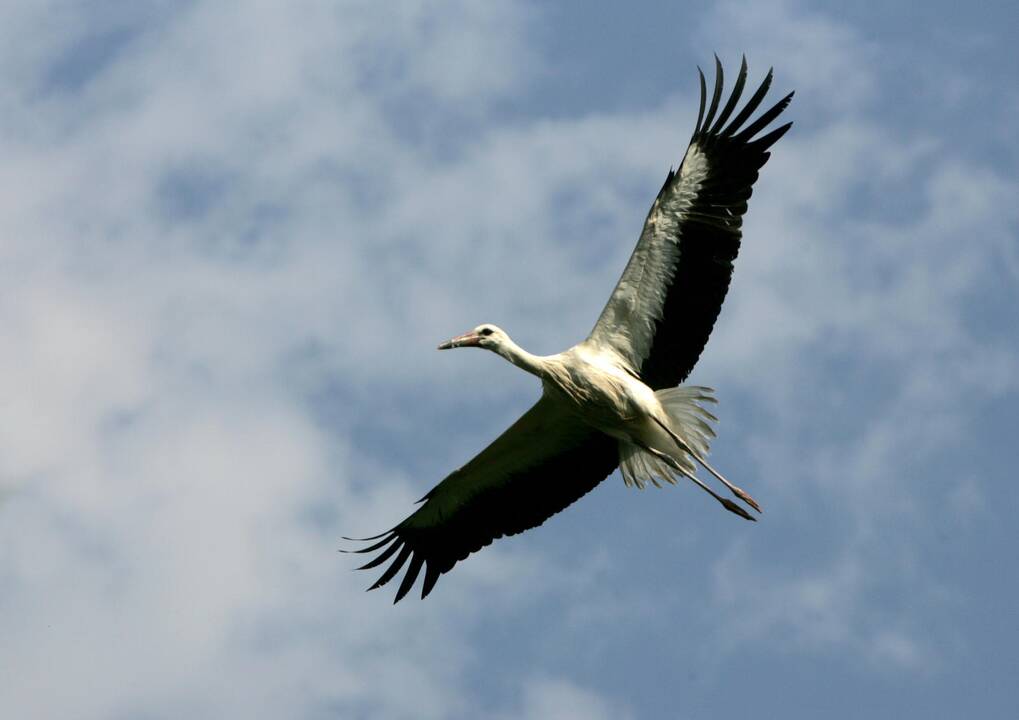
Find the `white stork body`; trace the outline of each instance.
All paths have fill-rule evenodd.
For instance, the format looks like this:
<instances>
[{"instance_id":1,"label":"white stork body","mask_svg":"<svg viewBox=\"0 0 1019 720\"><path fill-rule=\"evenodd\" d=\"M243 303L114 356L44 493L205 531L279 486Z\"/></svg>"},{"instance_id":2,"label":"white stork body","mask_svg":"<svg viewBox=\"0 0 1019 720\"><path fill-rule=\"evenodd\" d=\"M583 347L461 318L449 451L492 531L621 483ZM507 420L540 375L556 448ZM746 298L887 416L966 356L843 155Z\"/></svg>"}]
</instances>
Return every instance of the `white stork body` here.
<instances>
[{"instance_id":1,"label":"white stork body","mask_svg":"<svg viewBox=\"0 0 1019 720\"><path fill-rule=\"evenodd\" d=\"M440 349L468 346L484 347L493 351L542 380L544 398L562 412L618 441L621 468L626 484L643 488L648 481L659 487L659 478L675 485L674 471L698 484L729 510L749 520L755 519L739 506L719 496L695 477L694 459L752 507L760 512L758 504L741 489L732 485L704 460L714 433L707 422L717 419L699 403L715 401L710 388L691 386L655 391L642 381L639 375L611 344L599 344L596 334L565 352L550 356L534 356L516 345L500 327L487 324L440 345Z\"/></svg>"},{"instance_id":2,"label":"white stork body","mask_svg":"<svg viewBox=\"0 0 1019 720\"><path fill-rule=\"evenodd\" d=\"M536 404L494 442L424 495L422 507L388 532L368 539L379 541L356 552L381 552L361 569L373 568L396 556L371 590L386 584L410 561L396 596L398 602L409 590L423 567L427 567L421 597L428 595L440 575L492 540L537 526L582 496L620 466L626 485L677 483L677 474L696 483L729 510L748 520L755 519L740 506L716 493L696 476L699 464L755 511L761 509L749 495L729 482L705 462L716 419L703 405L715 402L710 388L677 385L689 375L707 340L725 296L740 243L742 219L758 171L770 156L767 151L788 129L791 123L756 137L788 105L792 92L746 126L770 86L771 71L750 100L733 118L747 75L745 58L730 97L719 113L723 79L721 66L716 57L716 84L705 116L706 86L701 73L701 102L696 129L678 172L670 172L647 217L641 235L621 278L588 338L563 353L538 357L518 347L501 328L486 323L439 346L443 349L475 346L493 351L542 380L543 394Z\"/></svg>"},{"instance_id":3,"label":"white stork body","mask_svg":"<svg viewBox=\"0 0 1019 720\"><path fill-rule=\"evenodd\" d=\"M625 364L615 353L580 344L562 353L547 358L541 373L544 392L564 403L588 424L617 439L627 440L642 434L640 426L652 415L662 417L661 408L652 390L627 370Z\"/></svg>"},{"instance_id":4,"label":"white stork body","mask_svg":"<svg viewBox=\"0 0 1019 720\"><path fill-rule=\"evenodd\" d=\"M598 347L588 342L581 343L564 352L549 356L532 355L515 344L503 330L493 325L483 325L471 332L441 345L440 349L473 345L489 348L522 369L535 375L541 380L544 394L589 425L619 440L630 440L638 436L644 437L643 427L649 423L652 416L665 419L664 411L653 392L614 350Z\"/></svg>"},{"instance_id":5,"label":"white stork body","mask_svg":"<svg viewBox=\"0 0 1019 720\"><path fill-rule=\"evenodd\" d=\"M596 349L583 342L565 352L548 358L545 371L542 376L544 392L564 404L585 423L622 442L638 443L660 449L664 446L674 451L671 441L651 418L667 421L667 414L652 389L642 382L613 351Z\"/></svg>"}]
</instances>

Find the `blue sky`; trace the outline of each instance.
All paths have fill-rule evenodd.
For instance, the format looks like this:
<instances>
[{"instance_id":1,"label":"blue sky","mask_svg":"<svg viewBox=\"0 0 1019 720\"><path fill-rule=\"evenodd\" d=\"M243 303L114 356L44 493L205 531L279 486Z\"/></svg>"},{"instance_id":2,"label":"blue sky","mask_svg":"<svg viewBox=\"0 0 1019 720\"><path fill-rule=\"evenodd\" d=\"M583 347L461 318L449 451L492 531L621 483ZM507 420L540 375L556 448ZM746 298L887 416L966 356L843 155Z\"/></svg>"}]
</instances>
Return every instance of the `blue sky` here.
<instances>
[{"instance_id":1,"label":"blue sky","mask_svg":"<svg viewBox=\"0 0 1019 720\"><path fill-rule=\"evenodd\" d=\"M886 3L853 9L811 2L629 3L297 2L17 2L0 5L0 379L0 716L41 718L468 718L1007 717L1015 710L1019 631L1015 468L1019 343L1012 327L1019 294L1015 4ZM436 342L483 322L497 322L534 353L558 352L586 335L629 254L654 191L682 155L696 115L696 65L709 66L716 51L731 72L746 52L753 79L775 66L775 96L794 88L793 129L778 145L755 190L731 293L692 381L716 387L721 402L713 462L764 505L761 523L741 523L691 487L629 491L617 475L544 527L498 543L458 566L424 602L362 591L373 580L336 552L341 534L372 534L400 520L424 492L508 425L538 394L536 381L491 355L435 352Z\"/></svg>"}]
</instances>

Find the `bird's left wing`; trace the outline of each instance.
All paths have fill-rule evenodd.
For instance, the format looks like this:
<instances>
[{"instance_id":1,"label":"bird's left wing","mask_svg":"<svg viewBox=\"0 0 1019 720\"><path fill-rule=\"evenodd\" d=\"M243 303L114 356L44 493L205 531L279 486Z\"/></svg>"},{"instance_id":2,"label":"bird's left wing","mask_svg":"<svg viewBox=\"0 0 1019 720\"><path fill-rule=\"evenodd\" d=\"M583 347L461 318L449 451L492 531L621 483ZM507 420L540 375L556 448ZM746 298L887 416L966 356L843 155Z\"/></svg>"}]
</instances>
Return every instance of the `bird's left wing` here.
<instances>
[{"instance_id":1,"label":"bird's left wing","mask_svg":"<svg viewBox=\"0 0 1019 720\"><path fill-rule=\"evenodd\" d=\"M394 558L371 590L386 584L410 561L394 601L399 601L411 588L423 567L425 572L421 598L428 595L440 575L450 570L456 563L500 537L516 534L537 526L587 493L613 472L619 461L616 441L586 425L545 394L522 417L466 465L454 471L422 498L423 505L392 530L370 539L378 542L357 552L379 552L376 557L360 569L374 568Z\"/></svg>"},{"instance_id":2,"label":"bird's left wing","mask_svg":"<svg viewBox=\"0 0 1019 720\"><path fill-rule=\"evenodd\" d=\"M771 83L771 71L757 91L734 116L748 74L745 57L729 100L720 108L723 80L722 67L716 56L716 81L707 114L705 77L700 73L701 95L697 125L679 170L669 173L647 216L639 241L613 293L586 342L615 351L653 389L675 386L688 376L705 345L725 297L740 244L742 220L759 170L769 158L768 149L790 128L790 122L759 136L789 103L792 93L752 120Z\"/></svg>"}]
</instances>

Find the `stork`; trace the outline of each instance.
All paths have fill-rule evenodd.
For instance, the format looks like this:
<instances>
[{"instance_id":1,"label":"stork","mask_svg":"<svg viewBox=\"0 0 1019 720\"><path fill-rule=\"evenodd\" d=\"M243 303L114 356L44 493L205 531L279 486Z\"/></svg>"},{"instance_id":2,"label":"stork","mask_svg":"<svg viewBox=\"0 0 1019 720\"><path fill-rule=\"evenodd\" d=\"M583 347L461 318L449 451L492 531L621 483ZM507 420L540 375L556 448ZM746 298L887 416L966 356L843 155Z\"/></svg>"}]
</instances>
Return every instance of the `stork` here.
<instances>
[{"instance_id":1,"label":"stork","mask_svg":"<svg viewBox=\"0 0 1019 720\"><path fill-rule=\"evenodd\" d=\"M714 490L697 475L701 466L739 500L759 514L760 506L749 494L726 479L706 461L716 418L704 405L716 402L709 387L677 386L687 378L705 346L726 295L741 239L742 220L759 171L770 157L769 148L789 130L791 122L760 135L790 103L792 92L747 124L771 86L772 70L739 112L734 114L748 76L745 56L732 91L722 108L723 70L717 55L714 89L708 104L705 77L700 68L700 106L695 130L678 171L670 171L647 216L638 243L593 330L585 340L562 353L539 357L522 349L499 327L486 323L439 345L439 349L474 347L489 350L542 380L542 396L522 417L464 466L452 472L421 499L419 509L386 533L352 541L374 543L352 552L379 554L359 569L370 569L392 560L370 591L386 584L410 561L393 602L404 598L424 567L421 598L428 596L440 575L494 540L536 527L586 494L619 467L627 487L689 479L731 512L747 520L756 519L745 508Z\"/></svg>"}]
</instances>

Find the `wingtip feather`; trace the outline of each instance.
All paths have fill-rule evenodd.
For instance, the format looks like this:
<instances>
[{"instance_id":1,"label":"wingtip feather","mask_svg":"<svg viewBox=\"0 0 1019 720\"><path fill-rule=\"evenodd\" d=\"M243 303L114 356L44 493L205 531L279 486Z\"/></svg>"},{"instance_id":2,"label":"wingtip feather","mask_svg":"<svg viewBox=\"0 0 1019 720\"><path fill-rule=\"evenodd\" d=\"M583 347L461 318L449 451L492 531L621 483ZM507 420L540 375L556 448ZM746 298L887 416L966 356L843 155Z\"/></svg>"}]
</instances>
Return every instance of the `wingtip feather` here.
<instances>
[{"instance_id":1,"label":"wingtip feather","mask_svg":"<svg viewBox=\"0 0 1019 720\"><path fill-rule=\"evenodd\" d=\"M409 545L404 545L402 551L392 563L382 576L376 582L370 589L375 589L383 586L389 582L399 571L405 563L412 551Z\"/></svg>"},{"instance_id":2,"label":"wingtip feather","mask_svg":"<svg viewBox=\"0 0 1019 720\"><path fill-rule=\"evenodd\" d=\"M751 140L756 134L762 130L784 111L791 101L792 95L791 93L781 99L770 108L764 112L753 122L737 134L733 136L733 140L740 142L746 142Z\"/></svg>"},{"instance_id":3,"label":"wingtip feather","mask_svg":"<svg viewBox=\"0 0 1019 720\"><path fill-rule=\"evenodd\" d=\"M713 135L717 134L724 128L726 123L734 110L742 94L747 78L747 63L744 55L735 84L725 105L708 134Z\"/></svg>"},{"instance_id":4,"label":"wingtip feather","mask_svg":"<svg viewBox=\"0 0 1019 720\"><path fill-rule=\"evenodd\" d=\"M376 536L384 538L379 542L367 547L354 550L349 550L342 548L338 548L339 552L350 554L362 554L371 552L380 548L391 542L395 535L395 534L391 532L384 535L385 536Z\"/></svg>"},{"instance_id":5,"label":"wingtip feather","mask_svg":"<svg viewBox=\"0 0 1019 720\"><path fill-rule=\"evenodd\" d=\"M702 70L698 64L697 68L699 77L700 89L700 96L698 116L695 127L694 136L695 138L701 131L706 104L706 79Z\"/></svg>"},{"instance_id":6,"label":"wingtip feather","mask_svg":"<svg viewBox=\"0 0 1019 720\"><path fill-rule=\"evenodd\" d=\"M420 554L415 554L408 568L394 599L394 604L398 602L409 592L417 578L424 561Z\"/></svg>"},{"instance_id":7,"label":"wingtip feather","mask_svg":"<svg viewBox=\"0 0 1019 720\"><path fill-rule=\"evenodd\" d=\"M720 61L715 54L716 68L716 78L711 101L703 124L702 131L706 131L711 125L717 111L721 96L724 82L724 72Z\"/></svg>"},{"instance_id":8,"label":"wingtip feather","mask_svg":"<svg viewBox=\"0 0 1019 720\"><path fill-rule=\"evenodd\" d=\"M421 599L425 599L430 593L437 581L441 573L441 571L438 564L430 561L426 563L426 572L422 587Z\"/></svg>"},{"instance_id":9,"label":"wingtip feather","mask_svg":"<svg viewBox=\"0 0 1019 720\"><path fill-rule=\"evenodd\" d=\"M367 563L357 568L357 570L365 570L374 568L386 561L390 557L401 547L402 543L396 542L387 548L378 556Z\"/></svg>"},{"instance_id":10,"label":"wingtip feather","mask_svg":"<svg viewBox=\"0 0 1019 720\"><path fill-rule=\"evenodd\" d=\"M376 535L362 538L356 538L344 536L341 536L341 539L346 540L352 542L365 542L377 539L382 537L392 532L393 528Z\"/></svg>"}]
</instances>

